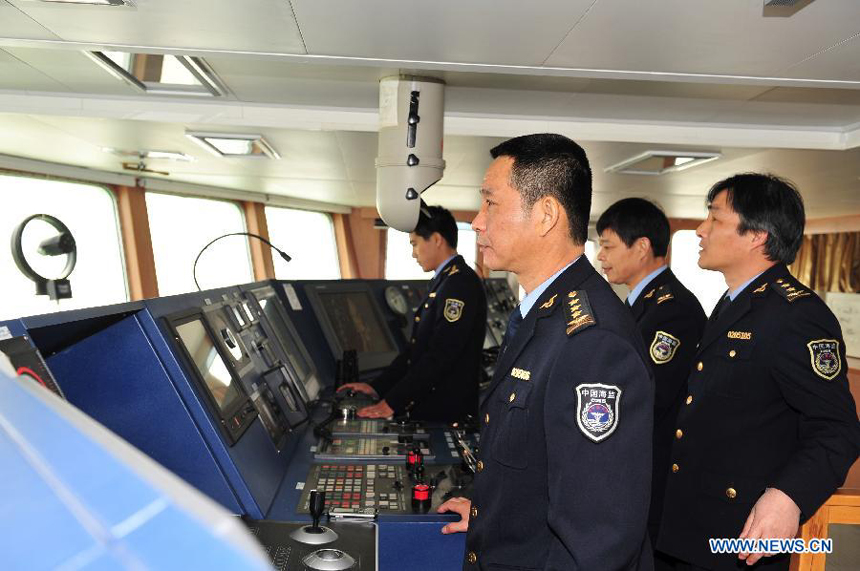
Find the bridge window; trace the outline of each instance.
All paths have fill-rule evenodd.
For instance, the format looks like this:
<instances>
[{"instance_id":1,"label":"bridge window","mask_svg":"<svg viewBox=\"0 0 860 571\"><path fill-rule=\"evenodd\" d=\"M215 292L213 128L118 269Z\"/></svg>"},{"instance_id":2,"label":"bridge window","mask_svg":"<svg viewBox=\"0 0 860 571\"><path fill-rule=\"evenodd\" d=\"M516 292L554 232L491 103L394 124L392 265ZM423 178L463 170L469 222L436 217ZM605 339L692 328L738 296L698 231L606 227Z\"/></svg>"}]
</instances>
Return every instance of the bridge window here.
<instances>
[{"instance_id":1,"label":"bridge window","mask_svg":"<svg viewBox=\"0 0 860 571\"><path fill-rule=\"evenodd\" d=\"M390 280L414 280L429 279L433 277L433 271L425 273L412 257L412 248L409 242L409 234L389 228L387 234L385 277ZM471 228L470 224L465 222L458 222L458 243L457 250L459 254L463 256L464 260L470 267L475 268L476 254L476 234Z\"/></svg>"},{"instance_id":2,"label":"bridge window","mask_svg":"<svg viewBox=\"0 0 860 571\"><path fill-rule=\"evenodd\" d=\"M341 275L332 219L329 214L278 207L266 206L265 210L270 240L274 245L287 253L292 259L288 264L273 250L273 259L276 278L294 280L301 279L340 279Z\"/></svg>"},{"instance_id":3,"label":"bridge window","mask_svg":"<svg viewBox=\"0 0 860 571\"><path fill-rule=\"evenodd\" d=\"M680 230L674 233L671 243L671 268L678 278L698 299L706 314L710 315L721 295L726 291L727 287L722 274L715 271L701 269L698 264L699 239L696 235L694 230Z\"/></svg>"},{"instance_id":4,"label":"bridge window","mask_svg":"<svg viewBox=\"0 0 860 571\"><path fill-rule=\"evenodd\" d=\"M226 201L147 192L146 199L159 291L162 296L196 291L192 270L195 259L200 251L212 240L224 234L246 231L244 217L238 205L232 202ZM199 286L203 290L252 282L254 279L247 236L230 236L217 241L204 252L198 262L196 275Z\"/></svg>"},{"instance_id":5,"label":"bridge window","mask_svg":"<svg viewBox=\"0 0 860 571\"><path fill-rule=\"evenodd\" d=\"M114 196L110 191L100 186L39 178L0 175L0 191L13 198L6 200L0 212L0 273L3 277L3 294L0 298L0 319L6 319L92 306L98 306L128 301L123 255ZM36 296L34 283L19 271L12 257L10 245L12 233L23 220L32 215L41 213L55 216L69 228L77 244L77 264L69 278L73 297L58 302L52 301L46 296ZM29 263L37 273L47 278L58 277L65 264L66 256L48 257L35 253L42 241L58 233L45 222L33 222L28 225L22 238L23 248Z\"/></svg>"}]
</instances>

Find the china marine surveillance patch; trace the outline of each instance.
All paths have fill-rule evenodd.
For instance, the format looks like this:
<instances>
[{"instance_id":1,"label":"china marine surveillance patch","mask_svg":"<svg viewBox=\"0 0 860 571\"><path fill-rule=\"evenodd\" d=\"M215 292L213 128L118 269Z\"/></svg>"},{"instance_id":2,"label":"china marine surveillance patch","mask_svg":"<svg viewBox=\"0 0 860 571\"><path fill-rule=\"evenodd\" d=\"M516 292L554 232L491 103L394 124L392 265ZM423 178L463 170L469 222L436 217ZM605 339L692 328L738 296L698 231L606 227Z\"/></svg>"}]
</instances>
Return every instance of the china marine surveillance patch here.
<instances>
[{"instance_id":1,"label":"china marine surveillance patch","mask_svg":"<svg viewBox=\"0 0 860 571\"><path fill-rule=\"evenodd\" d=\"M576 387L577 399L577 423L582 433L591 440L598 443L609 437L618 426L620 410L621 389L616 386L595 383L593 384L581 384Z\"/></svg>"},{"instance_id":2,"label":"china marine surveillance patch","mask_svg":"<svg viewBox=\"0 0 860 571\"><path fill-rule=\"evenodd\" d=\"M452 323L457 321L461 318L463 309L465 305L463 301L452 298L445 299L444 315L447 320Z\"/></svg>"},{"instance_id":3,"label":"china marine surveillance patch","mask_svg":"<svg viewBox=\"0 0 860 571\"><path fill-rule=\"evenodd\" d=\"M827 380L832 380L841 372L841 359L839 351L839 341L832 339L820 339L811 341L807 344L810 354L812 367L814 372L821 377Z\"/></svg>"},{"instance_id":4,"label":"china marine surveillance patch","mask_svg":"<svg viewBox=\"0 0 860 571\"><path fill-rule=\"evenodd\" d=\"M658 365L670 362L674 356L681 343L679 339L666 332L657 330L655 336L650 347L650 355L653 361Z\"/></svg>"}]
</instances>

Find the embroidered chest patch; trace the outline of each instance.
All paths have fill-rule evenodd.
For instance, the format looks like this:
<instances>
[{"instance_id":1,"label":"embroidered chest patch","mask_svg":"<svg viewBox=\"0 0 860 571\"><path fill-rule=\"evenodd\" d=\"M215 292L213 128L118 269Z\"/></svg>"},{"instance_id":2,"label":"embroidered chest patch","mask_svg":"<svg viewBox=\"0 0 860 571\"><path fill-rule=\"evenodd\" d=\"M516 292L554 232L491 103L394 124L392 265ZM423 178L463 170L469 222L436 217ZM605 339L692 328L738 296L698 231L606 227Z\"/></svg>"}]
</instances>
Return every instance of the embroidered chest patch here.
<instances>
[{"instance_id":1,"label":"embroidered chest patch","mask_svg":"<svg viewBox=\"0 0 860 571\"><path fill-rule=\"evenodd\" d=\"M841 359L839 351L839 341L831 339L820 339L811 341L807 344L810 354L812 367L814 372L821 377L827 380L832 380L841 372Z\"/></svg>"},{"instance_id":2,"label":"embroidered chest patch","mask_svg":"<svg viewBox=\"0 0 860 571\"><path fill-rule=\"evenodd\" d=\"M622 392L620 387L595 383L593 384L581 384L576 387L577 399L577 423L582 433L591 440L598 443L609 437L618 426L620 410L619 406Z\"/></svg>"},{"instance_id":3,"label":"embroidered chest patch","mask_svg":"<svg viewBox=\"0 0 860 571\"><path fill-rule=\"evenodd\" d=\"M444 316L449 322L456 322L461 318L463 309L465 305L463 301L452 298L445 299Z\"/></svg>"},{"instance_id":4,"label":"embroidered chest patch","mask_svg":"<svg viewBox=\"0 0 860 571\"><path fill-rule=\"evenodd\" d=\"M663 364L671 361L681 343L679 339L666 332L657 330L649 351L651 357L655 364Z\"/></svg>"}]
</instances>

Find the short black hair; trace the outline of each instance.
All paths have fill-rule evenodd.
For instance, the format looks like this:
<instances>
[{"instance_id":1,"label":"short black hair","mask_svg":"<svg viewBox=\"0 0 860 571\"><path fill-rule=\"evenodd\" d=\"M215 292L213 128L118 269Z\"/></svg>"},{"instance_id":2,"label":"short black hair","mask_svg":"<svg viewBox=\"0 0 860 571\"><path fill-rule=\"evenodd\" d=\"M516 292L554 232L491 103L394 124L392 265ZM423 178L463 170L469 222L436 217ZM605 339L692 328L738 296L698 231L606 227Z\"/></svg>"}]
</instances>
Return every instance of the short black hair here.
<instances>
[{"instance_id":1,"label":"short black hair","mask_svg":"<svg viewBox=\"0 0 860 571\"><path fill-rule=\"evenodd\" d=\"M419 219L414 232L426 240L435 232L439 233L452 249L456 249L458 241L458 231L457 224L452 213L448 210L440 206L429 206L421 208Z\"/></svg>"},{"instance_id":2,"label":"short black hair","mask_svg":"<svg viewBox=\"0 0 860 571\"><path fill-rule=\"evenodd\" d=\"M598 234L602 234L604 230L609 229L616 233L629 249L637 239L644 237L649 239L654 257L666 257L668 250L670 231L669 221L663 211L654 202L641 198L627 198L618 201L611 205L598 219L596 229Z\"/></svg>"},{"instance_id":3,"label":"short black hair","mask_svg":"<svg viewBox=\"0 0 860 571\"><path fill-rule=\"evenodd\" d=\"M490 151L492 158L507 156L513 159L510 184L521 194L524 207L530 209L540 197L549 195L555 197L565 210L569 221L569 233L575 244L583 244L587 241L588 224L592 194L592 174L585 151L571 139L557 134L533 134L513 138L498 145Z\"/></svg>"},{"instance_id":4,"label":"short black hair","mask_svg":"<svg viewBox=\"0 0 860 571\"><path fill-rule=\"evenodd\" d=\"M710 205L722 190L727 192L727 203L740 217L738 233L742 235L750 231L762 231L768 234L764 247L765 254L769 260L789 265L793 262L802 243L805 220L805 211L802 198L796 187L785 179L771 174L749 173L741 173L720 181L713 185L707 194L707 201Z\"/></svg>"}]
</instances>

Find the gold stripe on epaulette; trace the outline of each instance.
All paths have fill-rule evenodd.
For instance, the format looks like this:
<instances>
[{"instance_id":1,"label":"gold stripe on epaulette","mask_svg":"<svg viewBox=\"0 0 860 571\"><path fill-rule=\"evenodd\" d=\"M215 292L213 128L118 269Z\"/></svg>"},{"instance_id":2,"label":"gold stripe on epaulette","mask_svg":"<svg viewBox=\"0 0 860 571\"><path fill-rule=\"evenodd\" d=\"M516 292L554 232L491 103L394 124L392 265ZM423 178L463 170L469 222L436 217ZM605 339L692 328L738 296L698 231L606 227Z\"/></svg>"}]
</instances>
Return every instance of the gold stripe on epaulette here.
<instances>
[{"instance_id":1,"label":"gold stripe on epaulette","mask_svg":"<svg viewBox=\"0 0 860 571\"><path fill-rule=\"evenodd\" d=\"M674 298L673 294L669 293L658 297L657 302L658 305L663 302L668 300L675 299Z\"/></svg>"},{"instance_id":2,"label":"gold stripe on epaulette","mask_svg":"<svg viewBox=\"0 0 860 571\"><path fill-rule=\"evenodd\" d=\"M428 295L429 298L435 298L437 294L436 292L433 292Z\"/></svg>"}]
</instances>

